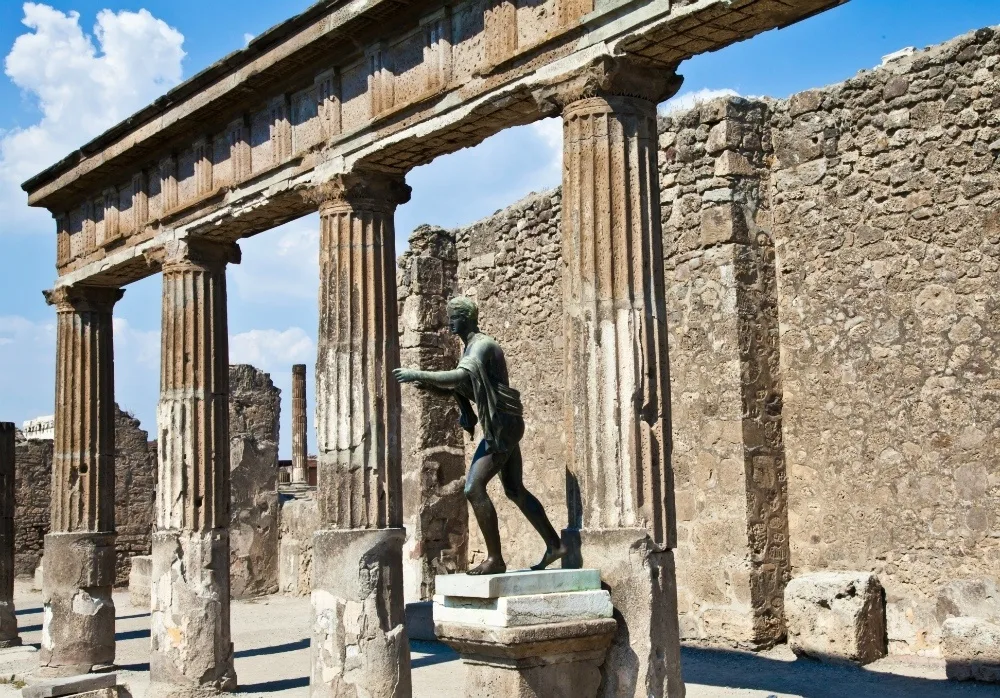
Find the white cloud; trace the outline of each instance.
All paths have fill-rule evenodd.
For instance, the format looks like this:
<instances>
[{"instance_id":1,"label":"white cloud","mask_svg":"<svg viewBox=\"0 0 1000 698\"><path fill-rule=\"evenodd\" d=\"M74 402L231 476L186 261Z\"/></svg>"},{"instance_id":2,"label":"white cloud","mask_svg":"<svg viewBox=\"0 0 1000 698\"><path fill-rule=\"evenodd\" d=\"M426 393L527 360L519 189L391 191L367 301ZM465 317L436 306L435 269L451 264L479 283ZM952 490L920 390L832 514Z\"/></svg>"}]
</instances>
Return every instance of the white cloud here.
<instances>
[{"instance_id":1,"label":"white cloud","mask_svg":"<svg viewBox=\"0 0 1000 698\"><path fill-rule=\"evenodd\" d=\"M243 37L244 41L244 47L248 46L251 41L255 38L255 35L250 33L244 33Z\"/></svg>"},{"instance_id":2,"label":"white cloud","mask_svg":"<svg viewBox=\"0 0 1000 698\"><path fill-rule=\"evenodd\" d=\"M238 297L241 301L270 305L291 300L307 300L315 304L317 296L319 279L318 260L320 222L315 214L261 234L260 239L253 239L242 242L243 253L242 264L229 267L229 279L234 286Z\"/></svg>"},{"instance_id":3,"label":"white cloud","mask_svg":"<svg viewBox=\"0 0 1000 698\"><path fill-rule=\"evenodd\" d=\"M50 229L48 213L28 210L20 183L48 167L181 81L184 36L142 8L139 12L102 10L98 13L92 36L82 31L79 12L64 13L44 4L27 2L22 23L32 31L18 36L4 62L5 75L38 105L42 118L31 126L14 128L0 135L0 209L5 210L5 223L12 229Z\"/></svg>"},{"instance_id":4,"label":"white cloud","mask_svg":"<svg viewBox=\"0 0 1000 698\"><path fill-rule=\"evenodd\" d=\"M659 107L661 115L667 115L684 112L702 103L719 97L732 96L740 96L738 92L732 89L727 88L721 89L710 89L705 88L695 91L690 91L682 93L672 98Z\"/></svg>"},{"instance_id":5,"label":"white cloud","mask_svg":"<svg viewBox=\"0 0 1000 698\"><path fill-rule=\"evenodd\" d=\"M113 326L116 361L126 356L129 363L146 370L152 369L154 377L159 369L159 361L161 345L160 338L160 332L155 330L147 331L134 328L124 317L114 317Z\"/></svg>"},{"instance_id":6,"label":"white cloud","mask_svg":"<svg viewBox=\"0 0 1000 698\"><path fill-rule=\"evenodd\" d=\"M556 117L533 122L530 127L542 142L548 150L549 157L547 167L547 174L561 180L563 160L563 143L564 139L562 118Z\"/></svg>"},{"instance_id":7,"label":"white cloud","mask_svg":"<svg viewBox=\"0 0 1000 698\"><path fill-rule=\"evenodd\" d=\"M230 363L235 364L248 363L268 372L287 371L290 364L311 362L315 360L315 346L313 340L302 328L292 327L282 331L271 329L257 329L235 335L230 337Z\"/></svg>"},{"instance_id":8,"label":"white cloud","mask_svg":"<svg viewBox=\"0 0 1000 698\"><path fill-rule=\"evenodd\" d=\"M53 312L53 319L35 322L18 315L0 316L0 366L4 367L0 374L0 421L11 421L19 424L25 420L52 413L54 401L54 383L55 325Z\"/></svg>"}]
</instances>

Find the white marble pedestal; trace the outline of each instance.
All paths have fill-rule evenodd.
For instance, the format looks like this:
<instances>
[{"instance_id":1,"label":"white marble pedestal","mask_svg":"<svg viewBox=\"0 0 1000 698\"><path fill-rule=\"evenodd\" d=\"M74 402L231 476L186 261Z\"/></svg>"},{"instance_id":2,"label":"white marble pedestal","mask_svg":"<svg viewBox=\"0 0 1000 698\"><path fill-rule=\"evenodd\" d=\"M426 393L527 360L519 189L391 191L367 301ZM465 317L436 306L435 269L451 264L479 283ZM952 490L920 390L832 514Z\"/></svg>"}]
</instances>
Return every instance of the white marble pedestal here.
<instances>
[{"instance_id":1,"label":"white marble pedestal","mask_svg":"<svg viewBox=\"0 0 1000 698\"><path fill-rule=\"evenodd\" d=\"M594 698L601 681L600 669L608 647L617 629L609 593L601 588L599 572L595 570L548 570L540 572L527 571L485 576L449 575L437 577L433 614L437 638L459 652L467 668L465 696L481 698Z\"/></svg>"}]
</instances>

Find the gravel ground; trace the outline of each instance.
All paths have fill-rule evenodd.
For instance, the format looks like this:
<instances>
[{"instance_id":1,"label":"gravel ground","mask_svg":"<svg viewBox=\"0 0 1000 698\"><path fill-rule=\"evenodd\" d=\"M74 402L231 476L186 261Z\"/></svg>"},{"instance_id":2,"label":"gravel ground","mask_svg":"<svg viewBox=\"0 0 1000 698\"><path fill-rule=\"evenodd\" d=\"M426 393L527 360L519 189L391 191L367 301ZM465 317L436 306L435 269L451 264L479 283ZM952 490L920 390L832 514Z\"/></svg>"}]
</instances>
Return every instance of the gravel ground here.
<instances>
[{"instance_id":1,"label":"gravel ground","mask_svg":"<svg viewBox=\"0 0 1000 698\"><path fill-rule=\"evenodd\" d=\"M798 660L784 647L758 654L688 647L683 649L683 669L689 698L868 698L998 698L1000 688L983 684L960 684L946 681L942 660L890 658L864 668L828 665L806 660ZM232 604L232 627L236 653L236 667L242 696L308 697L308 651L309 599L275 596ZM130 606L127 594L116 594L119 677L140 698L148 685L149 611ZM419 698L463 698L464 669L456 654L441 644L413 641L412 648L414 697ZM41 627L40 595L18 582L15 597L23 641L38 646ZM0 651L0 677L29 675L37 665L37 655L30 648ZM9 684L0 684L0 697L18 695L18 691Z\"/></svg>"}]
</instances>

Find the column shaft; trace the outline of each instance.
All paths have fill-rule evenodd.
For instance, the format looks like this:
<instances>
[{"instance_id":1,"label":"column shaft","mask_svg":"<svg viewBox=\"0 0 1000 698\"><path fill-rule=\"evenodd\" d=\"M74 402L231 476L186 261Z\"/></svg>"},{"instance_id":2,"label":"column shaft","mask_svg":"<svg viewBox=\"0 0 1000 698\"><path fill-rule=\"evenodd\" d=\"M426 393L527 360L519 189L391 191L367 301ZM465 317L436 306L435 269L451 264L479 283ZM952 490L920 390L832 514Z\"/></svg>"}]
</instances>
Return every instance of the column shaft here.
<instances>
[{"instance_id":1,"label":"column shaft","mask_svg":"<svg viewBox=\"0 0 1000 698\"><path fill-rule=\"evenodd\" d=\"M236 686L230 630L229 531L230 489L228 347L226 263L240 261L236 245L186 239L170 244L159 259L163 269L161 380L158 414L158 479L151 587L152 614L151 695L183 695L233 690Z\"/></svg>"},{"instance_id":2,"label":"column shaft","mask_svg":"<svg viewBox=\"0 0 1000 698\"><path fill-rule=\"evenodd\" d=\"M113 663L115 655L114 623L115 613L111 592L115 577L114 521L115 473L113 306L124 293L118 288L67 286L46 293L46 298L57 310L55 435L51 497L51 529L45 540L43 598L45 610L40 658L41 674L68 675L88 672L95 666Z\"/></svg>"},{"instance_id":3,"label":"column shaft","mask_svg":"<svg viewBox=\"0 0 1000 698\"><path fill-rule=\"evenodd\" d=\"M322 529L316 533L314 547L312 669L311 696L365 695L374 698L405 698L411 694L409 649L403 620L402 547L403 543L400 448L400 390L390 371L399 365L393 216L396 205L409 199L409 189L399 177L351 174L338 178L313 194L321 200L320 309L317 367L318 503Z\"/></svg>"},{"instance_id":4,"label":"column shaft","mask_svg":"<svg viewBox=\"0 0 1000 698\"><path fill-rule=\"evenodd\" d=\"M0 423L0 648L14 647L21 644L18 629L13 596L14 592L14 570L15 462L15 428L14 423Z\"/></svg>"},{"instance_id":5,"label":"column shaft","mask_svg":"<svg viewBox=\"0 0 1000 698\"><path fill-rule=\"evenodd\" d=\"M666 318L657 157L656 101L598 93L564 107L563 242L567 377L566 405L571 517L580 529L582 563L600 568L603 582L610 588L620 625L603 667L600 697L638 696L679 698L684 695L680 664L675 574L672 550L675 539L672 475L670 467L670 424ZM620 77L643 78L623 65L615 65Z\"/></svg>"},{"instance_id":6,"label":"column shaft","mask_svg":"<svg viewBox=\"0 0 1000 698\"><path fill-rule=\"evenodd\" d=\"M295 484L305 484L308 479L307 401L306 396L306 366L302 364L293 365L292 376L292 467L291 482Z\"/></svg>"},{"instance_id":7,"label":"column shaft","mask_svg":"<svg viewBox=\"0 0 1000 698\"><path fill-rule=\"evenodd\" d=\"M654 103L630 98L597 98L578 101L565 110L564 219L565 302L567 329L567 412L570 470L578 479L584 507L574 516L588 529L646 528L658 546L674 546L673 496L670 467L669 388L662 242L656 160L656 111Z\"/></svg>"}]
</instances>

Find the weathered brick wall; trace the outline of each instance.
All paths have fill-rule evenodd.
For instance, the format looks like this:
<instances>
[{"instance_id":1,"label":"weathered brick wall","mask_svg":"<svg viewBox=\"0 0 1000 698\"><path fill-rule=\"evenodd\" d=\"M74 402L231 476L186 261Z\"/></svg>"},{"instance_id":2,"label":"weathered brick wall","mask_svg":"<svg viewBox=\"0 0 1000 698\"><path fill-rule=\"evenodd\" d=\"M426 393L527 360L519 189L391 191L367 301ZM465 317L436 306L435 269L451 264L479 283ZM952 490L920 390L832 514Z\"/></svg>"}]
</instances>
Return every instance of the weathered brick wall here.
<instances>
[{"instance_id":1,"label":"weathered brick wall","mask_svg":"<svg viewBox=\"0 0 1000 698\"><path fill-rule=\"evenodd\" d=\"M128 584L132 556L151 554L151 537L155 496L157 451L155 442L148 442L148 433L140 428L140 422L130 414L116 409L115 434L116 443L115 520L118 535L116 541L116 585L123 586Z\"/></svg>"},{"instance_id":2,"label":"weathered brick wall","mask_svg":"<svg viewBox=\"0 0 1000 698\"><path fill-rule=\"evenodd\" d=\"M280 390L275 387L268 374L250 365L230 365L229 370L230 393L229 416L231 475L231 510L230 533L231 557L231 593L234 599L275 593L278 589L279 528L277 483L280 404Z\"/></svg>"},{"instance_id":3,"label":"weathered brick wall","mask_svg":"<svg viewBox=\"0 0 1000 698\"><path fill-rule=\"evenodd\" d=\"M435 575L465 570L467 565L468 535L468 511L463 490L466 466L462 432L457 423L458 412L455 400L448 396L404 385L401 392L402 407L403 509L407 538L404 548L404 595L407 603L433 598ZM409 240L409 249L397 261L397 283L400 315L399 324L401 365L419 370L450 370L456 366L461 352L461 341L448 331L446 303L456 292L458 266L454 232L422 226L414 231Z\"/></svg>"},{"instance_id":4,"label":"weathered brick wall","mask_svg":"<svg viewBox=\"0 0 1000 698\"><path fill-rule=\"evenodd\" d=\"M939 586L954 578L983 575L997 579L1000 567L1000 364L996 350L1000 336L1000 169L996 160L1000 147L1000 35L988 28L820 91L803 93L774 106L775 151L773 197L779 271L786 442L789 467L792 559L796 572L818 569L870 569L877 572L887 592L890 645L895 652L934 652L939 638L934 597Z\"/></svg>"},{"instance_id":5,"label":"weathered brick wall","mask_svg":"<svg viewBox=\"0 0 1000 698\"><path fill-rule=\"evenodd\" d=\"M506 354L511 385L521 392L526 428L522 442L524 483L540 499L557 531L567 526L565 439L563 429L564 361L560 240L559 229L560 195L557 191L533 195L491 217L456 232L459 291L478 300L481 330L497 339ZM517 508L507 500L498 479L491 483L490 494L497 508L505 556L509 569L523 568L536 563L544 551L544 543ZM485 556L485 544L470 512L470 564L478 564ZM475 439L465 438L465 463L468 467L482 433L477 430Z\"/></svg>"}]
</instances>

